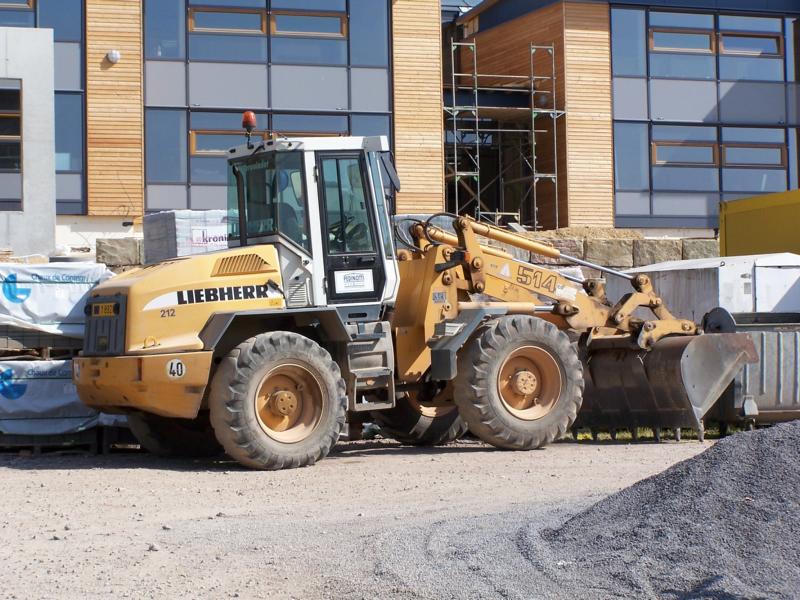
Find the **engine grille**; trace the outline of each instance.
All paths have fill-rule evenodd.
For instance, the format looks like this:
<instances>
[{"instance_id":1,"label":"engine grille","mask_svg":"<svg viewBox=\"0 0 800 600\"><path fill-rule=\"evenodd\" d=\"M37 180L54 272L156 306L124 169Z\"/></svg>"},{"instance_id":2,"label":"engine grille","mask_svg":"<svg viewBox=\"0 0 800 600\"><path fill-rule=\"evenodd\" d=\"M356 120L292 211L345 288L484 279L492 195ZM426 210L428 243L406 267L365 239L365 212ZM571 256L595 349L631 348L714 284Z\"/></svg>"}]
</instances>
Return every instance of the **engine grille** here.
<instances>
[{"instance_id":1,"label":"engine grille","mask_svg":"<svg viewBox=\"0 0 800 600\"><path fill-rule=\"evenodd\" d=\"M125 353L125 331L127 298L122 294L113 296L93 297L87 302L85 310L86 316L84 347L83 356L117 356ZM104 314L110 305L112 314Z\"/></svg>"}]
</instances>

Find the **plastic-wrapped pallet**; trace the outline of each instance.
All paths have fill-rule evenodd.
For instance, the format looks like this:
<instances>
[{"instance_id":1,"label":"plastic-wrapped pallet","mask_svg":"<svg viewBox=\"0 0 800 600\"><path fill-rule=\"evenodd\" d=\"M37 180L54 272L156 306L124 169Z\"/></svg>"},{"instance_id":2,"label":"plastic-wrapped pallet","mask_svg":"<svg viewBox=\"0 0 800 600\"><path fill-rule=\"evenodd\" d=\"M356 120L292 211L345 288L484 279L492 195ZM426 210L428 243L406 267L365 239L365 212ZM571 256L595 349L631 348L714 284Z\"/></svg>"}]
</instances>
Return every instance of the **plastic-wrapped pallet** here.
<instances>
[{"instance_id":1,"label":"plastic-wrapped pallet","mask_svg":"<svg viewBox=\"0 0 800 600\"><path fill-rule=\"evenodd\" d=\"M98 413L82 404L72 382L72 361L67 360L51 361L0 361L0 434L13 435L60 435L80 432L98 425L99 417Z\"/></svg>"},{"instance_id":2,"label":"plastic-wrapped pallet","mask_svg":"<svg viewBox=\"0 0 800 600\"><path fill-rule=\"evenodd\" d=\"M145 215L143 223L144 243L144 264L151 264L168 259L222 250L227 248L228 224L228 216L226 210L208 210L204 211L188 210L174 210Z\"/></svg>"},{"instance_id":3,"label":"plastic-wrapped pallet","mask_svg":"<svg viewBox=\"0 0 800 600\"><path fill-rule=\"evenodd\" d=\"M84 305L90 290L100 282L114 275L105 265L83 262L79 263L54 263L35 265L0 263L0 279L2 290L0 294L0 325L79 339L84 336Z\"/></svg>"}]
</instances>

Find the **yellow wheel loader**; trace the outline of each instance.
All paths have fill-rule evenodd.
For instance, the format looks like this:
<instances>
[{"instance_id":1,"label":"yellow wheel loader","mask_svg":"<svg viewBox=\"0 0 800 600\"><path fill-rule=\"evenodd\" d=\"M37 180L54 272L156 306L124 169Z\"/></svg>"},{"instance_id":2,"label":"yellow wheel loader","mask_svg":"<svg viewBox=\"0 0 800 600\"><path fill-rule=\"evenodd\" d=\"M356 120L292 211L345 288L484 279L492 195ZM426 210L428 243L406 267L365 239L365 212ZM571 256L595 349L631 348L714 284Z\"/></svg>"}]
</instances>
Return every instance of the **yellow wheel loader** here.
<instances>
[{"instance_id":1,"label":"yellow wheel loader","mask_svg":"<svg viewBox=\"0 0 800 600\"><path fill-rule=\"evenodd\" d=\"M166 261L120 275L94 288L88 301L83 355L74 361L74 379L83 403L100 410L128 414L131 428L144 447L160 454L208 455L224 451L242 464L259 470L307 466L328 455L347 422L375 421L403 443L436 444L454 440L468 429L493 446L517 450L538 448L565 434L575 420L585 396L599 418L671 427L699 427L703 416L745 362L756 356L748 335L702 333L694 322L673 318L644 275L631 276L565 256L522 235L464 217L450 217L451 229L433 226L433 220L416 221L395 236L384 189L399 186L384 137L298 138L251 142L247 117L248 143L231 151L229 162L229 250ZM603 280L573 278L517 259L508 252L488 244L491 240L550 258L560 258L630 280L632 291L614 304L605 297Z\"/></svg>"}]
</instances>

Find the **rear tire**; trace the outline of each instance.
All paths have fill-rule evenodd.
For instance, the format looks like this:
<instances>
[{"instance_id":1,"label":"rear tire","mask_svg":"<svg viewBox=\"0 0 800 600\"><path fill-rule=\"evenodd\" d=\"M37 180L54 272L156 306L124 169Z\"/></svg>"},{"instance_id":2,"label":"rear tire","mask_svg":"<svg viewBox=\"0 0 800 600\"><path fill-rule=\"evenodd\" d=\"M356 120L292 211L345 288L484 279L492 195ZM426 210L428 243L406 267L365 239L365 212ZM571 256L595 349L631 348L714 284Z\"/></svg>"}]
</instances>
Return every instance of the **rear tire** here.
<instances>
[{"instance_id":1,"label":"rear tire","mask_svg":"<svg viewBox=\"0 0 800 600\"><path fill-rule=\"evenodd\" d=\"M455 399L461 414L472 432L486 442L500 448L519 450L539 448L566 434L575 419L581 404L584 384L582 367L576 351L567 335L543 319L522 315L497 318L479 330L459 356L458 375L455 381Z\"/></svg>"},{"instance_id":2,"label":"rear tire","mask_svg":"<svg viewBox=\"0 0 800 600\"><path fill-rule=\"evenodd\" d=\"M450 400L440 401L437 395L430 402L419 399L419 395L424 395L426 391L398 395L395 408L371 412L372 417L386 435L404 444L426 446L446 444L457 440L467 432L468 426L459 414L458 408L452 401L452 388L449 384L439 395L450 394Z\"/></svg>"},{"instance_id":3,"label":"rear tire","mask_svg":"<svg viewBox=\"0 0 800 600\"><path fill-rule=\"evenodd\" d=\"M347 402L345 386L338 366L327 352L314 341L293 332L272 332L258 335L243 342L223 358L213 378L209 399L211 422L218 439L230 457L250 468L268 470L308 466L325 457L337 441L344 425Z\"/></svg>"},{"instance_id":4,"label":"rear tire","mask_svg":"<svg viewBox=\"0 0 800 600\"><path fill-rule=\"evenodd\" d=\"M164 417L148 413L132 413L128 415L128 424L133 434L143 448L153 454L164 457L174 457L197 458L217 456L223 454L223 449L218 442L209 421L208 413L200 413L197 418L193 420Z\"/></svg>"}]
</instances>

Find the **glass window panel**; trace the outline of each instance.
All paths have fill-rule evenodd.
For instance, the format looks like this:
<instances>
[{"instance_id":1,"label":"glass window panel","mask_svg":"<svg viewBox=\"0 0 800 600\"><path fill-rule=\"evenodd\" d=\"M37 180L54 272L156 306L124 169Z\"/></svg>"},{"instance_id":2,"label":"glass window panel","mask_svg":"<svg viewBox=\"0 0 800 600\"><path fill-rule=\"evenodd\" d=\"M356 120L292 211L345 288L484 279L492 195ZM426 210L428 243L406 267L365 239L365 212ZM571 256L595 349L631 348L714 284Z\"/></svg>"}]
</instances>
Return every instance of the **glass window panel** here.
<instances>
[{"instance_id":1,"label":"glass window panel","mask_svg":"<svg viewBox=\"0 0 800 600\"><path fill-rule=\"evenodd\" d=\"M329 232L328 241L328 251L332 254L373 252L375 248L372 233L371 221L368 210L367 194L360 160L356 158L324 158L322 162L323 180L325 189L326 209L326 223Z\"/></svg>"},{"instance_id":2,"label":"glass window panel","mask_svg":"<svg viewBox=\"0 0 800 600\"><path fill-rule=\"evenodd\" d=\"M724 146L724 158L725 164L729 166L740 165L764 165L783 166L783 150L779 147L753 147L731 146Z\"/></svg>"},{"instance_id":3,"label":"glass window panel","mask_svg":"<svg viewBox=\"0 0 800 600\"><path fill-rule=\"evenodd\" d=\"M621 75L642 76L646 74L646 52L645 48L646 40L644 11L638 10L612 9L611 13L612 27L612 57L613 71L615 75Z\"/></svg>"},{"instance_id":4,"label":"glass window panel","mask_svg":"<svg viewBox=\"0 0 800 600\"><path fill-rule=\"evenodd\" d=\"M0 169L11 170L21 170L21 143L19 139L0 139Z\"/></svg>"},{"instance_id":5,"label":"glass window panel","mask_svg":"<svg viewBox=\"0 0 800 600\"><path fill-rule=\"evenodd\" d=\"M781 81L784 79L783 62L782 58L766 58L738 56L720 56L720 79L725 80Z\"/></svg>"},{"instance_id":6,"label":"glass window panel","mask_svg":"<svg viewBox=\"0 0 800 600\"><path fill-rule=\"evenodd\" d=\"M25 7L30 6L30 4L31 0L3 0L2 4L9 5L17 5L21 7Z\"/></svg>"},{"instance_id":7,"label":"glass window panel","mask_svg":"<svg viewBox=\"0 0 800 600\"><path fill-rule=\"evenodd\" d=\"M83 0L37 0L39 17L38 26L42 28L50 28L54 30L54 41L81 41L83 28L83 13L82 8Z\"/></svg>"},{"instance_id":8,"label":"glass window panel","mask_svg":"<svg viewBox=\"0 0 800 600\"><path fill-rule=\"evenodd\" d=\"M316 64L345 65L347 61L347 41L338 39L317 39L282 37L272 37L271 42L272 62L287 64Z\"/></svg>"},{"instance_id":9,"label":"glass window panel","mask_svg":"<svg viewBox=\"0 0 800 600\"><path fill-rule=\"evenodd\" d=\"M17 116L6 116L0 115L0 136L17 136L21 135L21 117Z\"/></svg>"},{"instance_id":10,"label":"glass window panel","mask_svg":"<svg viewBox=\"0 0 800 600\"><path fill-rule=\"evenodd\" d=\"M342 35L343 31L342 19L337 16L328 16L281 14L273 14L275 26L273 33L278 34L312 34L335 35Z\"/></svg>"},{"instance_id":11,"label":"glass window panel","mask_svg":"<svg viewBox=\"0 0 800 600\"><path fill-rule=\"evenodd\" d=\"M780 45L778 37L752 37L726 34L722 36L722 44L721 51L725 53L739 53L755 55L776 55L780 54Z\"/></svg>"},{"instance_id":12,"label":"glass window panel","mask_svg":"<svg viewBox=\"0 0 800 600\"><path fill-rule=\"evenodd\" d=\"M650 192L618 192L615 193L615 211L617 215L650 215Z\"/></svg>"},{"instance_id":13,"label":"glass window panel","mask_svg":"<svg viewBox=\"0 0 800 600\"><path fill-rule=\"evenodd\" d=\"M370 169L372 176L372 188L377 210L379 223L383 245L384 253L387 258L392 259L394 255L392 244L392 230L389 221L389 213L386 203L386 194L382 185L381 178L383 171L382 161L380 161L378 153L370 151L369 155Z\"/></svg>"},{"instance_id":14,"label":"glass window panel","mask_svg":"<svg viewBox=\"0 0 800 600\"><path fill-rule=\"evenodd\" d=\"M56 171L78 171L82 169L83 161L83 96L78 94L55 94L55 135Z\"/></svg>"},{"instance_id":15,"label":"glass window panel","mask_svg":"<svg viewBox=\"0 0 800 600\"><path fill-rule=\"evenodd\" d=\"M680 167L658 166L652 168L653 190L674 191L717 191L719 188L718 169L714 168Z\"/></svg>"},{"instance_id":16,"label":"glass window panel","mask_svg":"<svg viewBox=\"0 0 800 600\"><path fill-rule=\"evenodd\" d=\"M194 130L218 130L243 131L242 126L242 112L214 112L192 111L190 115L190 127ZM267 114L257 113L256 116L257 121L256 130L266 130L268 126Z\"/></svg>"},{"instance_id":17,"label":"glass window panel","mask_svg":"<svg viewBox=\"0 0 800 600\"><path fill-rule=\"evenodd\" d=\"M780 18L767 18L740 16L732 16L720 15L719 20L719 30L753 31L751 32L771 32L780 33L782 29Z\"/></svg>"},{"instance_id":18,"label":"glass window panel","mask_svg":"<svg viewBox=\"0 0 800 600\"><path fill-rule=\"evenodd\" d=\"M660 26L690 28L710 29L714 29L714 19L713 15L688 13L666 12L659 12L651 11L649 16L650 26Z\"/></svg>"},{"instance_id":19,"label":"glass window panel","mask_svg":"<svg viewBox=\"0 0 800 600\"><path fill-rule=\"evenodd\" d=\"M299 152L285 152L283 153L270 153L260 160L240 165L239 169L245 186L245 199L247 219L247 232L250 237L257 237L279 232L302 247L309 249L310 240L306 210L303 168L303 155ZM228 196L229 214L229 235L238 236L238 206L236 190L236 181L229 169L229 192Z\"/></svg>"},{"instance_id":20,"label":"glass window panel","mask_svg":"<svg viewBox=\"0 0 800 600\"><path fill-rule=\"evenodd\" d=\"M271 5L272 9L291 9L310 10L333 11L346 11L346 0L272 0Z\"/></svg>"},{"instance_id":21,"label":"glass window panel","mask_svg":"<svg viewBox=\"0 0 800 600\"><path fill-rule=\"evenodd\" d=\"M722 127L722 142L747 142L770 143L783 143L785 139L785 134L784 129L768 128L727 127Z\"/></svg>"},{"instance_id":22,"label":"glass window panel","mask_svg":"<svg viewBox=\"0 0 800 600\"><path fill-rule=\"evenodd\" d=\"M187 140L186 117L185 111L147 109L145 122L147 182L155 183L182 183L186 182L187 160Z\"/></svg>"},{"instance_id":23,"label":"glass window panel","mask_svg":"<svg viewBox=\"0 0 800 600\"><path fill-rule=\"evenodd\" d=\"M672 145L656 144L656 155L655 159L658 164L715 164L715 157L714 148L710 146Z\"/></svg>"},{"instance_id":24,"label":"glass window panel","mask_svg":"<svg viewBox=\"0 0 800 600\"><path fill-rule=\"evenodd\" d=\"M730 124L740 123L750 125L756 124L773 125L783 125L786 121L786 86L780 83L734 82L720 82L719 87L721 121Z\"/></svg>"},{"instance_id":25,"label":"glass window panel","mask_svg":"<svg viewBox=\"0 0 800 600\"><path fill-rule=\"evenodd\" d=\"M35 16L32 10L25 11L17 10L0 10L0 26L25 27L33 27L35 23Z\"/></svg>"},{"instance_id":26,"label":"glass window panel","mask_svg":"<svg viewBox=\"0 0 800 600\"><path fill-rule=\"evenodd\" d=\"M614 118L621 120L648 120L647 80L643 78L615 77L613 80L613 102Z\"/></svg>"},{"instance_id":27,"label":"glass window panel","mask_svg":"<svg viewBox=\"0 0 800 600\"><path fill-rule=\"evenodd\" d=\"M187 106L186 89L186 65L185 61L149 60L145 64L145 102L146 106L177 107L183 107Z\"/></svg>"},{"instance_id":28,"label":"glass window panel","mask_svg":"<svg viewBox=\"0 0 800 600\"><path fill-rule=\"evenodd\" d=\"M381 135L390 136L390 116L368 115L351 115L351 134L355 136L379 136Z\"/></svg>"},{"instance_id":29,"label":"glass window panel","mask_svg":"<svg viewBox=\"0 0 800 600\"><path fill-rule=\"evenodd\" d=\"M652 136L654 140L683 142L690 141L705 141L716 142L717 138L717 131L715 127L678 126L658 125L654 125L652 129Z\"/></svg>"},{"instance_id":30,"label":"glass window panel","mask_svg":"<svg viewBox=\"0 0 800 600\"><path fill-rule=\"evenodd\" d=\"M798 67L798 57L800 57L800 39L797 34L800 30L800 18L787 18L785 21L785 42L786 52L785 50L787 73L787 81L795 81L799 78L796 70Z\"/></svg>"},{"instance_id":31,"label":"glass window panel","mask_svg":"<svg viewBox=\"0 0 800 600\"><path fill-rule=\"evenodd\" d=\"M787 180L786 171L782 169L726 168L722 170L723 176L723 189L726 191L762 193L786 191L787 187Z\"/></svg>"},{"instance_id":32,"label":"glass window panel","mask_svg":"<svg viewBox=\"0 0 800 600\"><path fill-rule=\"evenodd\" d=\"M263 13L259 12L221 12L213 11L199 10L191 12L194 23L192 30L200 30L204 29L211 30L250 31L258 33L263 31Z\"/></svg>"},{"instance_id":33,"label":"glass window panel","mask_svg":"<svg viewBox=\"0 0 800 600\"><path fill-rule=\"evenodd\" d=\"M615 158L614 163L616 187L623 190L640 190L649 189L649 168L650 160L649 156L648 129L646 124L630 123L615 123L614 128L614 146Z\"/></svg>"},{"instance_id":34,"label":"glass window panel","mask_svg":"<svg viewBox=\"0 0 800 600\"><path fill-rule=\"evenodd\" d=\"M711 34L658 31L652 31L653 46L652 50L672 50L703 51L710 52L712 47L712 41Z\"/></svg>"},{"instance_id":35,"label":"glass window panel","mask_svg":"<svg viewBox=\"0 0 800 600\"><path fill-rule=\"evenodd\" d=\"M285 134L298 133L326 133L347 134L347 116L325 115L276 114L275 114L272 116L272 127L274 131Z\"/></svg>"},{"instance_id":36,"label":"glass window panel","mask_svg":"<svg viewBox=\"0 0 800 600\"><path fill-rule=\"evenodd\" d=\"M650 53L650 70L651 76L656 77L711 80L716 79L716 64L714 56L677 54L669 53Z\"/></svg>"},{"instance_id":37,"label":"glass window panel","mask_svg":"<svg viewBox=\"0 0 800 600\"><path fill-rule=\"evenodd\" d=\"M272 101L274 108L289 111L316 111L347 110L349 98L347 69L338 67L288 66L272 65L271 70Z\"/></svg>"},{"instance_id":38,"label":"glass window panel","mask_svg":"<svg viewBox=\"0 0 800 600\"><path fill-rule=\"evenodd\" d=\"M189 36L189 58L195 60L228 61L246 63L262 63L267 61L267 36L244 36L194 33Z\"/></svg>"},{"instance_id":39,"label":"glass window panel","mask_svg":"<svg viewBox=\"0 0 800 600\"><path fill-rule=\"evenodd\" d=\"M350 15L348 28L350 43L350 61L353 66L388 66L389 47L388 36L388 2L369 0L350 0Z\"/></svg>"},{"instance_id":40,"label":"glass window panel","mask_svg":"<svg viewBox=\"0 0 800 600\"><path fill-rule=\"evenodd\" d=\"M192 184L204 184L227 183L227 158L223 156L218 157L192 156L190 161L191 177Z\"/></svg>"},{"instance_id":41,"label":"glass window panel","mask_svg":"<svg viewBox=\"0 0 800 600\"><path fill-rule=\"evenodd\" d=\"M189 5L208 5L224 7L257 8L266 8L267 0L189 0ZM158 2L162 0L154 0Z\"/></svg>"},{"instance_id":42,"label":"glass window panel","mask_svg":"<svg viewBox=\"0 0 800 600\"><path fill-rule=\"evenodd\" d=\"M390 86L390 78L388 70L382 69L352 68L350 81L351 85L351 107L353 111L368 112L388 112L390 108L390 100L389 96Z\"/></svg>"},{"instance_id":43,"label":"glass window panel","mask_svg":"<svg viewBox=\"0 0 800 600\"><path fill-rule=\"evenodd\" d=\"M0 112L20 112L20 88L14 89L0 88Z\"/></svg>"},{"instance_id":44,"label":"glass window panel","mask_svg":"<svg viewBox=\"0 0 800 600\"><path fill-rule=\"evenodd\" d=\"M147 58L185 58L185 12L183 0L145 0L145 52Z\"/></svg>"},{"instance_id":45,"label":"glass window panel","mask_svg":"<svg viewBox=\"0 0 800 600\"><path fill-rule=\"evenodd\" d=\"M241 64L214 62L198 62L189 63L189 105L197 108L204 107L208 108L231 109L238 108L242 110L253 109L266 109L268 104L268 81L267 66L263 64Z\"/></svg>"},{"instance_id":46,"label":"glass window panel","mask_svg":"<svg viewBox=\"0 0 800 600\"><path fill-rule=\"evenodd\" d=\"M719 194L690 194L660 193L658 194L653 194L653 214L663 216L714 216L718 215L719 209Z\"/></svg>"},{"instance_id":47,"label":"glass window panel","mask_svg":"<svg viewBox=\"0 0 800 600\"><path fill-rule=\"evenodd\" d=\"M70 91L80 90L83 88L82 77L83 58L82 54L82 45L77 43L56 42L54 45L54 70L55 72L54 83L55 90Z\"/></svg>"},{"instance_id":48,"label":"glass window panel","mask_svg":"<svg viewBox=\"0 0 800 600\"><path fill-rule=\"evenodd\" d=\"M672 79L652 79L650 83L649 95L651 107L651 118L655 121L700 122L716 122L718 115L717 83L713 82L699 81L687 81Z\"/></svg>"}]
</instances>

